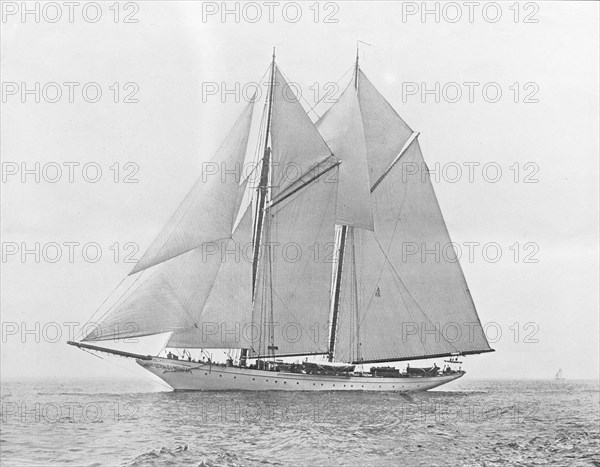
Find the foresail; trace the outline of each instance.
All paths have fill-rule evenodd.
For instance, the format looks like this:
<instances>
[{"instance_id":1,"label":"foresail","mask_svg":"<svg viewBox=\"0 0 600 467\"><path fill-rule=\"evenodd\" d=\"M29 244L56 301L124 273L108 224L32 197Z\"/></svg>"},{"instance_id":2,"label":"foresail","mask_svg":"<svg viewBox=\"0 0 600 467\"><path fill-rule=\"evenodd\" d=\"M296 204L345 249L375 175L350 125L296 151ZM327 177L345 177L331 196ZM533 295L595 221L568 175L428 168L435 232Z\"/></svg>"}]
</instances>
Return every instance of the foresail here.
<instances>
[{"instance_id":1,"label":"foresail","mask_svg":"<svg viewBox=\"0 0 600 467\"><path fill-rule=\"evenodd\" d=\"M114 340L151 335L165 332L183 330L194 326L193 310L201 307L207 296L211 285L218 270L219 263L217 257L206 257L206 251L200 247L170 260L126 278L131 285L125 294L108 311L106 315L83 340L88 341Z\"/></svg>"},{"instance_id":2,"label":"foresail","mask_svg":"<svg viewBox=\"0 0 600 467\"><path fill-rule=\"evenodd\" d=\"M316 165L331 155L331 151L306 113L298 99L292 86L288 84L277 66L275 68L271 132L271 136L273 160L273 171L272 182L274 195L290 185Z\"/></svg>"},{"instance_id":3,"label":"foresail","mask_svg":"<svg viewBox=\"0 0 600 467\"><path fill-rule=\"evenodd\" d=\"M345 291L340 313L341 327L349 327L350 317L356 306L353 300L358 301L357 329L360 337L356 345L358 350L350 348L350 341L339 331L335 357L342 359L358 352L360 360L369 361L415 358L456 353L486 352L490 350L473 302L443 219L417 139L415 139L398 162L372 192L374 210L375 232L356 229L353 248L356 252L356 276L352 277L353 270L346 267L342 284L345 289L357 284L357 299Z\"/></svg>"},{"instance_id":4,"label":"foresail","mask_svg":"<svg viewBox=\"0 0 600 467\"><path fill-rule=\"evenodd\" d=\"M203 243L229 238L239 206L240 185L252 118L254 103L250 102L216 153L211 164L207 164L203 173L169 221L134 268L130 274L136 273L198 247Z\"/></svg>"},{"instance_id":5,"label":"foresail","mask_svg":"<svg viewBox=\"0 0 600 467\"><path fill-rule=\"evenodd\" d=\"M265 242L273 246L270 252L263 245L255 305L253 311L253 319L255 323L273 322L273 344L278 348L273 351L276 355L322 353L327 352L327 334L330 304L332 257L334 244L338 164L330 168L328 172L267 210L270 220ZM254 353L261 353L255 342ZM263 335L263 339L269 340L269 335Z\"/></svg>"},{"instance_id":6,"label":"foresail","mask_svg":"<svg viewBox=\"0 0 600 467\"><path fill-rule=\"evenodd\" d=\"M371 208L369 176L365 138L356 89L351 83L337 101L317 123L317 128L336 157L343 160L339 170L340 176L338 191L336 223L366 229L373 230L373 217Z\"/></svg>"},{"instance_id":7,"label":"foresail","mask_svg":"<svg viewBox=\"0 0 600 467\"><path fill-rule=\"evenodd\" d=\"M252 209L249 205L232 237L226 246L226 250L218 252L221 261L220 268L209 294L205 305L194 318L198 326L188 330L174 333L168 343L168 347L189 348L251 348L255 327L252 322L251 308L252 304L251 274L252 270Z\"/></svg>"},{"instance_id":8,"label":"foresail","mask_svg":"<svg viewBox=\"0 0 600 467\"><path fill-rule=\"evenodd\" d=\"M248 281L243 275L250 267L244 259L244 249L251 241L251 211L249 208L232 238L203 244L198 248L130 277L133 284L123 296L83 340L88 341L113 340L150 335L172 331L176 332L190 330L208 333L213 332L214 324L242 322L244 312L248 315L251 305ZM215 316L215 310L220 310L224 316Z\"/></svg>"},{"instance_id":9,"label":"foresail","mask_svg":"<svg viewBox=\"0 0 600 467\"><path fill-rule=\"evenodd\" d=\"M358 70L358 95L363 124L368 160L370 182L372 186L389 166L412 134L412 130L400 117L392 107L367 78L361 70Z\"/></svg>"}]
</instances>

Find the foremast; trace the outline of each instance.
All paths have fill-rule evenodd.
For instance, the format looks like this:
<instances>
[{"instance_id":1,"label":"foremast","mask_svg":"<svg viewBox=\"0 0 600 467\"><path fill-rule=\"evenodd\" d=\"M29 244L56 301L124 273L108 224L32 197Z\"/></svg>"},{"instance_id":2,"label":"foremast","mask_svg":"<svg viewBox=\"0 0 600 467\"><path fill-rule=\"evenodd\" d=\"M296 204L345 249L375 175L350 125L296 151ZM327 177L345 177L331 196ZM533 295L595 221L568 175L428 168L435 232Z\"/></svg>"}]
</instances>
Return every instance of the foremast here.
<instances>
[{"instance_id":1,"label":"foremast","mask_svg":"<svg viewBox=\"0 0 600 467\"><path fill-rule=\"evenodd\" d=\"M268 233L268 207L270 195L269 183L271 172L271 147L270 143L273 100L273 94L275 74L275 48L273 48L272 60L270 70L270 74L269 87L267 97L267 115L260 180L257 189L256 223L254 229L254 249L252 269L252 298L253 308L256 302L257 288L257 278L261 252L261 245L265 245L267 249L268 259L268 264L271 263L271 255L270 246L266 245L265 238L265 233ZM259 355L265 355L264 347L265 341L262 336L268 332L269 338L269 354L274 349L274 345L273 341L274 337L272 329L267 330L268 323L273 321L272 300L270 300L269 319L267 320L265 314L265 310L261 309L260 331L257 353Z\"/></svg>"}]
</instances>

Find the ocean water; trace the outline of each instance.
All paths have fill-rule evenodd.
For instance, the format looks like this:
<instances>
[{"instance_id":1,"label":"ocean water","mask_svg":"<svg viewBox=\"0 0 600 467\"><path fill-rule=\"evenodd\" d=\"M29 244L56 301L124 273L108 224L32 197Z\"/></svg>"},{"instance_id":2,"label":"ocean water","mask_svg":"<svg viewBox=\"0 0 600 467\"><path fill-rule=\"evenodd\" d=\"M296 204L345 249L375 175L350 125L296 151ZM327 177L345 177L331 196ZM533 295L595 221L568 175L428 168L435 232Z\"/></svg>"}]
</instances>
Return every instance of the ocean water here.
<instances>
[{"instance_id":1,"label":"ocean water","mask_svg":"<svg viewBox=\"0 0 600 467\"><path fill-rule=\"evenodd\" d=\"M600 466L600 397L598 381L476 381L465 378L434 391L404 395L396 393L301 393L268 392L174 393L148 381L43 381L2 383L1 466L63 465L84 466L172 466L321 465L382 466L386 465L433 466L441 465L466 466L545 465Z\"/></svg>"}]
</instances>

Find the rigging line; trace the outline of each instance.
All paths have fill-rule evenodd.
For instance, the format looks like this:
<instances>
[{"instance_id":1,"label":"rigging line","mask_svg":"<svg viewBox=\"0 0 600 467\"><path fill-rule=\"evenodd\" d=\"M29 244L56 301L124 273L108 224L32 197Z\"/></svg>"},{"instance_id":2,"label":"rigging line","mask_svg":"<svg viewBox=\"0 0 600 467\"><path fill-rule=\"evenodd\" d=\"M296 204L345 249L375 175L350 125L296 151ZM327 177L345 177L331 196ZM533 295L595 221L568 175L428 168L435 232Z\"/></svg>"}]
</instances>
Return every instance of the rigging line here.
<instances>
[{"instance_id":1,"label":"rigging line","mask_svg":"<svg viewBox=\"0 0 600 467\"><path fill-rule=\"evenodd\" d=\"M84 338L83 334L85 326L91 322L91 321L111 297L113 294L130 275L126 275L117 285L110 294L109 294L86 322L82 328L73 339ZM98 319L98 321L102 320L123 298L129 291L137 282L148 268L146 268L136 279L121 295L114 304L109 307ZM271 65L269 65L263 75L260 79L261 81L267 73ZM177 209L184 203L182 202ZM242 117L240 116L238 120ZM234 127L236 126L234 123Z\"/></svg>"},{"instance_id":2,"label":"rigging line","mask_svg":"<svg viewBox=\"0 0 600 467\"><path fill-rule=\"evenodd\" d=\"M167 243L175 233L177 229L183 221L194 203L199 194L196 192L189 201L177 223L172 227L171 231L158 250L158 254L161 254L163 249ZM166 226L170 224L172 220L175 220L180 208L182 208L189 196L199 184L203 177L199 177L188 192L183 201L181 202L167 222ZM236 120L233 126L215 152L214 155L218 154L228 139L229 134L235 129L237 129L238 125L242 122L242 119L247 111L245 108L241 115ZM145 257L149 250L147 250L142 259ZM213 157L210 162L216 162ZM253 107L251 107L250 112L253 113ZM149 248L151 248L154 242L152 242ZM187 250L176 256L191 250ZM163 260L159 263L165 262ZM252 115L250 117L252 120Z\"/></svg>"},{"instance_id":3,"label":"rigging line","mask_svg":"<svg viewBox=\"0 0 600 467\"><path fill-rule=\"evenodd\" d=\"M398 279L407 293L414 303L419 309L423 315L429 322L431 324L435 326L434 324L419 304L406 285L402 280L399 274L396 270L394 266L389 259L378 240L373 233L373 237L375 241L381 250L384 256L385 260L389 265L392 271ZM458 352L460 351L449 341L442 335L443 339L453 348ZM361 325L366 315L366 311L361 320ZM406 306L404 298L401 293L401 297ZM408 312L410 313L412 319L412 313Z\"/></svg>"},{"instance_id":4,"label":"rigging line","mask_svg":"<svg viewBox=\"0 0 600 467\"><path fill-rule=\"evenodd\" d=\"M127 278L129 276L124 276L121 280L113 289L102 302L88 319L77 333L73 338L73 340L79 340L80 336L82 338L85 327L89 324L94 317L106 303L111 296L121 285ZM105 312L99 319L101 319L107 313Z\"/></svg>"},{"instance_id":5,"label":"rigging line","mask_svg":"<svg viewBox=\"0 0 600 467\"><path fill-rule=\"evenodd\" d=\"M287 306L275 291L272 285L272 280L271 283L271 291L278 299L284 306L291 316L307 335L310 335L307 330L303 327L298 319L291 310ZM318 232L313 243L314 244L321 234L323 230L324 226L323 225L327 217L328 216L324 215L320 224ZM296 288L294 288L292 294L295 295L297 289L300 284L301 280L298 280L296 284ZM308 261L305 265L301 275L299 276L301 277L303 276L308 266ZM330 203L329 209L333 209L332 208L336 203Z\"/></svg>"},{"instance_id":6,"label":"rigging line","mask_svg":"<svg viewBox=\"0 0 600 467\"><path fill-rule=\"evenodd\" d=\"M415 132L414 131L402 118L397 112L394 108L377 89L373 84L367 77L361 68L360 71L365 79L377 93L381 96L383 101L384 101L388 108L392 110L392 111L398 118L402 122L406 125L411 132Z\"/></svg>"},{"instance_id":7,"label":"rigging line","mask_svg":"<svg viewBox=\"0 0 600 467\"><path fill-rule=\"evenodd\" d=\"M177 301L181 306L190 319L193 325L192 328L195 327L197 328L197 323L191 315L185 306L181 301L179 297L172 288L170 284L166 280L163 276L161 279L161 283L162 283L167 286L168 289L175 298ZM212 287L216 281L216 277L215 276L215 280L211 286L212 291ZM155 299L158 303L158 300L155 296ZM218 269L217 271L217 275L218 275ZM208 301L208 297L207 295L207 299Z\"/></svg>"},{"instance_id":8,"label":"rigging line","mask_svg":"<svg viewBox=\"0 0 600 467\"><path fill-rule=\"evenodd\" d=\"M101 304L83 326L81 330L74 336L74 340L78 340L80 337L84 339L83 333L86 327L100 310L103 306L121 285L130 276L126 275L113 290L104 300ZM102 321L105 316L117 305L120 303L123 298L131 289L138 281L147 270L143 270L136 278L123 292L117 299L94 323L98 323Z\"/></svg>"},{"instance_id":9,"label":"rigging line","mask_svg":"<svg viewBox=\"0 0 600 467\"><path fill-rule=\"evenodd\" d=\"M106 359L105 358L92 352L87 349L83 348L80 349L102 360Z\"/></svg>"},{"instance_id":10,"label":"rigging line","mask_svg":"<svg viewBox=\"0 0 600 467\"><path fill-rule=\"evenodd\" d=\"M152 272L152 276L161 272L158 267L171 260L175 258L171 258L164 262L150 267L141 271L134 281L127 288L121 295L98 319L95 323L100 323L105 317L111 311L120 304L121 304L125 297L132 288L141 278L148 271ZM232 237L225 237L215 240L214 243L230 239ZM103 304L110 298L116 289L116 287L110 295L104 300ZM182 254L188 253L195 250L202 248L199 246ZM126 276L120 281L119 285L125 280L131 276ZM84 333L82 328L77 335L80 333ZM88 320L86 325L90 322L93 317ZM203 245L211 242L203 242L202 246ZM100 310L98 309L94 315ZM85 324L83 327L85 328ZM126 296L129 297L130 295Z\"/></svg>"},{"instance_id":11,"label":"rigging line","mask_svg":"<svg viewBox=\"0 0 600 467\"><path fill-rule=\"evenodd\" d=\"M263 138L265 130L266 122L266 110L267 102L263 106L263 110L256 143L255 148L253 152L253 167L251 172L246 176L245 181L250 185L250 177L254 175L257 171L259 166L262 167L262 160L264 156L264 152L262 150L261 152ZM252 190L257 187L251 187ZM259 155L262 153L263 152L263 155Z\"/></svg>"},{"instance_id":12,"label":"rigging line","mask_svg":"<svg viewBox=\"0 0 600 467\"><path fill-rule=\"evenodd\" d=\"M389 259L388 254L397 232L405 202L407 198L407 194L409 183L404 183L404 190L400 207L394 229L389 241L387 252L381 245L374 232L372 232L373 238L381 250L384 256L384 264L380 271L377 283L381 281L381 276L385 267L385 262L387 262L394 273L396 275L411 298L428 321L432 324L433 323L416 300L412 295L402 280L400 276ZM371 295L371 297L363 315L358 325L361 325L365 318L371 305L374 295ZM407 152L404 150L397 159L398 161ZM456 348L448 340L444 338L452 348ZM416 140L416 136L410 143L406 148L411 145ZM403 301L406 307L406 303L401 295Z\"/></svg>"},{"instance_id":13,"label":"rigging line","mask_svg":"<svg viewBox=\"0 0 600 467\"><path fill-rule=\"evenodd\" d=\"M268 103L268 91L263 106L263 110L259 127L258 132L259 132L254 151L253 152L253 160L259 152L260 147L262 146L262 138L266 117L265 113L265 109ZM269 64L265 70L265 71L259 80L259 83L261 83L270 70L272 64ZM255 91L253 98L250 102L254 105L257 100ZM245 181L247 181L256 169L256 165L251 172L246 178ZM254 118L254 106L253 109L253 114L252 118Z\"/></svg>"},{"instance_id":14,"label":"rigging line","mask_svg":"<svg viewBox=\"0 0 600 467\"><path fill-rule=\"evenodd\" d=\"M253 169L246 179L247 180L246 193L248 193L249 198L248 205L254 207L253 213L252 242L255 243L258 232L258 223L254 221L258 218L258 216L260 206L258 192L258 186L254 183L250 183L250 177L256 173L259 166L262 168L263 164L264 151L262 151L262 142L264 138L267 116L267 107L268 103L266 99L264 104L254 151L252 159L253 159Z\"/></svg>"},{"instance_id":15,"label":"rigging line","mask_svg":"<svg viewBox=\"0 0 600 467\"><path fill-rule=\"evenodd\" d=\"M309 109L306 113L308 114L312 111L317 117L317 121L322 117L313 109L322 102L326 97L330 97L326 91L323 96L313 106L308 102L300 90L300 98L305 102ZM348 73L350 71L354 69L354 64L333 84L337 85ZM290 81L287 75L286 76L280 68L279 70L289 84Z\"/></svg>"},{"instance_id":16,"label":"rigging line","mask_svg":"<svg viewBox=\"0 0 600 467\"><path fill-rule=\"evenodd\" d=\"M352 65L334 84L336 85L345 78L345 77L350 71L354 69L354 65ZM318 117L317 122L322 119L333 106L337 101L341 95L342 94L340 94L328 109L322 115ZM327 97L327 93L325 93L323 97L315 104L309 110L309 111L313 111L313 109ZM345 90L341 92L343 93L349 87L352 81L350 80L348 84L344 89ZM315 110L315 112L314 113L318 115Z\"/></svg>"},{"instance_id":17,"label":"rigging line","mask_svg":"<svg viewBox=\"0 0 600 467\"><path fill-rule=\"evenodd\" d=\"M387 262L389 263L387 256L376 238L374 232L370 232L370 233L375 241L379 246L384 256L384 261L378 277L377 284L381 283L380 282L382 273L385 268ZM374 298L375 294L372 294L363 314L362 318L359 319L357 324L360 326L363 322L367 315L370 309L372 302ZM408 312L411 319L414 319L409 307L406 302L404 295L400 291L400 297L403 303L405 308Z\"/></svg>"},{"instance_id":18,"label":"rigging line","mask_svg":"<svg viewBox=\"0 0 600 467\"><path fill-rule=\"evenodd\" d=\"M407 197L406 195L408 188L408 182L403 185L403 190L401 202L400 207L392 235L391 235L388 247L388 253L396 233L400 220L402 211ZM372 294L370 299L365 310L363 317L360 321L361 325L371 305L374 295ZM385 260L378 274L377 285L380 281L385 267ZM383 255L387 260L387 252L382 250ZM373 238L378 242L375 236L373 231Z\"/></svg>"},{"instance_id":19,"label":"rigging line","mask_svg":"<svg viewBox=\"0 0 600 467\"><path fill-rule=\"evenodd\" d=\"M255 162L253 169L250 173L246 178L247 181L257 170L262 161L264 154L263 147L264 135L267 117L268 96L269 94L267 92L267 96L264 102L263 107L257 138L253 155L253 162ZM271 67L271 63L265 73L261 79L261 81L270 69Z\"/></svg>"},{"instance_id":20,"label":"rigging line","mask_svg":"<svg viewBox=\"0 0 600 467\"><path fill-rule=\"evenodd\" d=\"M268 253L269 259L267 267L269 268L269 282L270 286L269 307L269 316L270 322L269 345L270 347L274 346L274 322L273 299L273 268L274 270L272 251L272 245L268 245ZM273 227L272 222L269 222L268 231L269 242L272 237L272 233ZM270 215L269 211L265 214ZM277 226L275 225L275 231Z\"/></svg>"},{"instance_id":21,"label":"rigging line","mask_svg":"<svg viewBox=\"0 0 600 467\"><path fill-rule=\"evenodd\" d=\"M221 260L218 267L216 271L215 278L210 287L206 295L206 299L204 302L199 318L201 318L205 307L207 302L210 297L218 278L220 272L222 267L223 261ZM188 312L185 306L180 301L178 296L173 292L173 293L192 321L192 323L195 325L189 329L197 328L197 323ZM234 241L233 238L233 232L230 237L226 239L224 238L217 241L221 243L226 241L228 246L230 241ZM250 206L248 206L246 212L243 214L241 222L247 213ZM169 284L167 284L170 290L172 291L172 289Z\"/></svg>"},{"instance_id":22,"label":"rigging line","mask_svg":"<svg viewBox=\"0 0 600 467\"><path fill-rule=\"evenodd\" d=\"M247 184L245 180L242 184L238 185L236 196L236 202L234 208L237 207L237 209L234 209L231 216L232 234L235 231L238 225L236 225L236 220L238 219L240 212L243 208L243 202L245 198ZM239 199L239 207L237 205Z\"/></svg>"}]
</instances>

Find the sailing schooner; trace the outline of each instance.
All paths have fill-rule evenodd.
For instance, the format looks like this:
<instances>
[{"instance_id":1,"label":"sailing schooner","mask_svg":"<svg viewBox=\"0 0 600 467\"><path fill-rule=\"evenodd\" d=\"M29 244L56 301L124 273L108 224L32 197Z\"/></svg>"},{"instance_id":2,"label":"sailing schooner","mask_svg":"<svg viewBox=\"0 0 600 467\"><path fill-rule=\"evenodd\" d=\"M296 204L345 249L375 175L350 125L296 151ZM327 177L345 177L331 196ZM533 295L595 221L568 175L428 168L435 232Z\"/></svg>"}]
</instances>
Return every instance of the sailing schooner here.
<instances>
[{"instance_id":1,"label":"sailing schooner","mask_svg":"<svg viewBox=\"0 0 600 467\"><path fill-rule=\"evenodd\" d=\"M250 101L213 158L210 174L204 172L162 231L114 294L99 322L73 346L129 357L177 390L427 390L461 377L465 371L451 367L408 368L404 373L393 367L374 367L366 372L355 369L361 365L491 352L439 207L416 134L398 115L360 69L357 58L352 79L337 101L314 125L277 64L274 53L269 69L269 86L264 105L254 99ZM216 364L209 358L181 360L169 351L166 358L112 350L89 343L152 335L168 333L167 349L238 349L239 363ZM303 363L283 360L304 357Z\"/></svg>"}]
</instances>

